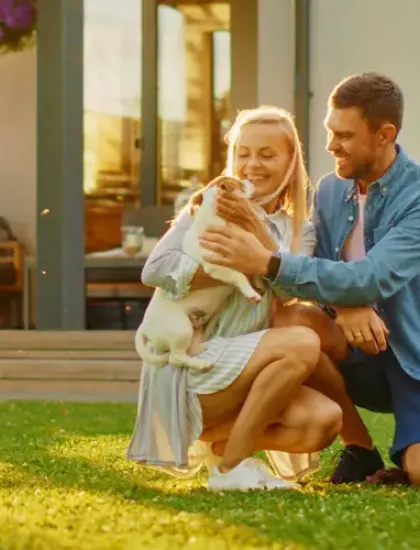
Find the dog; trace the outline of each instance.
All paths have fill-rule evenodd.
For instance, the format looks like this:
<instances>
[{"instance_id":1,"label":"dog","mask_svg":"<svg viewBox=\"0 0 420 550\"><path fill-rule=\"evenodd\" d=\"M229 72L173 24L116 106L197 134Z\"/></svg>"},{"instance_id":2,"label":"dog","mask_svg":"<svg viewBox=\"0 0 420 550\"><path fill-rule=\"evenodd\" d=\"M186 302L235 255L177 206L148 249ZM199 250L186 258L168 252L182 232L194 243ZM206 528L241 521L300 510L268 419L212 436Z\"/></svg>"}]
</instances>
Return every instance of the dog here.
<instances>
[{"instance_id":1,"label":"dog","mask_svg":"<svg viewBox=\"0 0 420 550\"><path fill-rule=\"evenodd\" d=\"M226 226L227 222L215 214L215 202L219 191L229 191L248 198L252 196L254 188L251 182L232 177L220 176L192 196L186 208L193 217L193 223L185 235L182 246L183 252L198 262L209 276L221 281L224 285L194 290L186 296L174 300L167 297L162 289L156 289L145 313L143 320L136 333L135 340L136 350L140 357L148 363L157 366L171 365L205 371L213 367L210 363L195 356L207 349L207 343L200 342L201 332L205 325L221 306L234 289L238 288L249 301L256 303L261 300L261 296L253 287L245 275L229 268L203 262L205 250L200 247L199 238L209 226Z\"/></svg>"}]
</instances>

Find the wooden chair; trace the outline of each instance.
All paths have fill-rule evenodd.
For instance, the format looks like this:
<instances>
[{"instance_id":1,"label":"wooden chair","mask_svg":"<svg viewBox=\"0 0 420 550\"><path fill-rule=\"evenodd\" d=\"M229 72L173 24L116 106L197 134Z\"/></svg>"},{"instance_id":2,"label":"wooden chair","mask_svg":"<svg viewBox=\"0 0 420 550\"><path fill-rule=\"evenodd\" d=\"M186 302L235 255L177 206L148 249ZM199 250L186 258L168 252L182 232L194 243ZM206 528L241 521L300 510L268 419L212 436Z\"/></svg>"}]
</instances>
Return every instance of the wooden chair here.
<instances>
[{"instance_id":1,"label":"wooden chair","mask_svg":"<svg viewBox=\"0 0 420 550\"><path fill-rule=\"evenodd\" d=\"M13 327L14 326L20 325L20 303L22 295L23 281L23 261L22 248L19 242L15 241L0 242L0 294L5 295L9 298L8 302L10 306L9 313Z\"/></svg>"}]
</instances>

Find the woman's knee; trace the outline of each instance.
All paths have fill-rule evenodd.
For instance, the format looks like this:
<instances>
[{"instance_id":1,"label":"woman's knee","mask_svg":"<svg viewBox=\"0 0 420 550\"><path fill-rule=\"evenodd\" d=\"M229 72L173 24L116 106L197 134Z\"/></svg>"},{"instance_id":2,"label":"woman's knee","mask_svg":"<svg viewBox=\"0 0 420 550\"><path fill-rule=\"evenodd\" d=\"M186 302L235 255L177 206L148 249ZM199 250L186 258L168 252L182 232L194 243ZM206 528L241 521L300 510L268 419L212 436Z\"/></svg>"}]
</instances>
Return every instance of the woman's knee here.
<instances>
[{"instance_id":1,"label":"woman's knee","mask_svg":"<svg viewBox=\"0 0 420 550\"><path fill-rule=\"evenodd\" d=\"M276 350L279 358L286 357L295 364L301 364L309 371L308 374L313 371L319 360L321 349L320 339L314 331L308 328L301 326L297 326L286 329L270 329L275 332L274 339L277 343Z\"/></svg>"},{"instance_id":2,"label":"woman's knee","mask_svg":"<svg viewBox=\"0 0 420 550\"><path fill-rule=\"evenodd\" d=\"M297 304L280 308L273 323L273 327L292 326L300 326L312 329L320 338L322 349L338 361L345 359L348 353L348 345L342 330L325 312L321 307L301 304Z\"/></svg>"},{"instance_id":3,"label":"woman's knee","mask_svg":"<svg viewBox=\"0 0 420 550\"><path fill-rule=\"evenodd\" d=\"M311 330L304 327L290 327L278 329L274 328L268 330L260 344L261 348L261 360L266 366L277 361L282 361L280 366L282 370L289 368L305 378L310 376L314 371L320 356L320 341L316 333Z\"/></svg>"}]
</instances>

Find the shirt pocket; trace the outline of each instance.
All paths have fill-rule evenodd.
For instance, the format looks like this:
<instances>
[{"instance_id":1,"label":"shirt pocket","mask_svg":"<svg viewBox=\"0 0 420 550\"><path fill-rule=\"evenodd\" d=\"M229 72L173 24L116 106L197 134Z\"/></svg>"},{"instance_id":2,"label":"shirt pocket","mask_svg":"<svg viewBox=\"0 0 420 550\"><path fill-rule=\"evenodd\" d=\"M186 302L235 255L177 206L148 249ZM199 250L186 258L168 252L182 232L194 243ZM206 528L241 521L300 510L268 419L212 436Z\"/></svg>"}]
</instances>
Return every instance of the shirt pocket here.
<instances>
[{"instance_id":1,"label":"shirt pocket","mask_svg":"<svg viewBox=\"0 0 420 550\"><path fill-rule=\"evenodd\" d=\"M393 224L388 224L381 226L377 227L373 232L374 242L375 244L381 240L391 229L395 228L397 224L395 223L391 223Z\"/></svg>"}]
</instances>

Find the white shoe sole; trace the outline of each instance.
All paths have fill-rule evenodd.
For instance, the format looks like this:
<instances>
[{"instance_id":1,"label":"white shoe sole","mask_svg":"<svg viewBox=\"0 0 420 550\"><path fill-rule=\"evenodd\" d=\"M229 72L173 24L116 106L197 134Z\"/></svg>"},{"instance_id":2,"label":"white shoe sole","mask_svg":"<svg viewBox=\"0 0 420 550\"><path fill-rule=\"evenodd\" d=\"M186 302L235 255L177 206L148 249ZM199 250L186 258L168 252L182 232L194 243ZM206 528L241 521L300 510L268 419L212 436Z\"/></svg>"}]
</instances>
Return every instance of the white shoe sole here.
<instances>
[{"instance_id":1,"label":"white shoe sole","mask_svg":"<svg viewBox=\"0 0 420 550\"><path fill-rule=\"evenodd\" d=\"M284 485L268 487L267 486L261 487L260 486L254 487L232 486L214 486L208 485L208 490L211 492L238 491L243 492L255 491L264 492L266 491L269 492L279 490L297 491L301 491L301 486L297 484L289 485Z\"/></svg>"}]
</instances>

